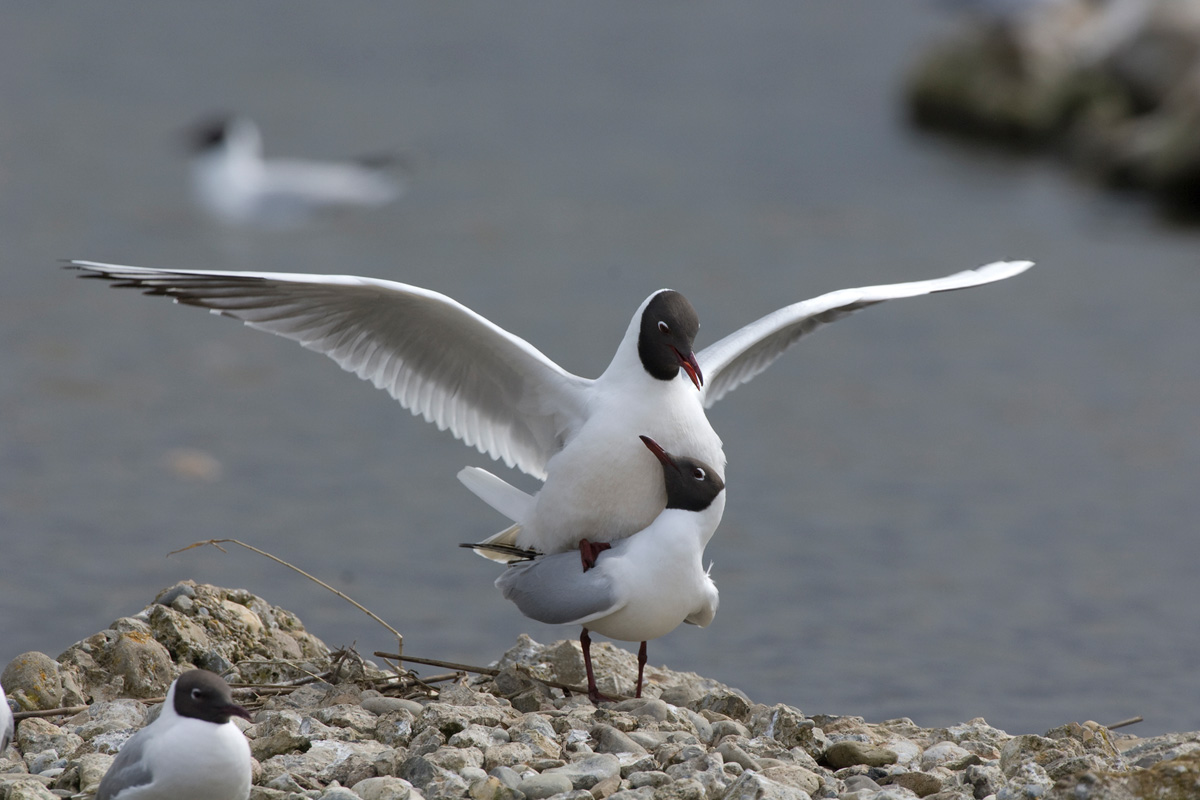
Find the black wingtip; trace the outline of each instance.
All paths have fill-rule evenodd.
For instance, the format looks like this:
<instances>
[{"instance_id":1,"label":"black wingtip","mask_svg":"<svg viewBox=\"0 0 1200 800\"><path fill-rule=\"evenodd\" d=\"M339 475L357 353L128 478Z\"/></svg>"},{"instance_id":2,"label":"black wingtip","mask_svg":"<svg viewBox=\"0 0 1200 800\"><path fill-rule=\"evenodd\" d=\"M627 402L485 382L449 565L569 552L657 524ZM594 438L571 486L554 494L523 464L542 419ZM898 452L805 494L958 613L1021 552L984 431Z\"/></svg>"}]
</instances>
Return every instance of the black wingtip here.
<instances>
[{"instance_id":1,"label":"black wingtip","mask_svg":"<svg viewBox=\"0 0 1200 800\"><path fill-rule=\"evenodd\" d=\"M487 551L499 554L513 557L518 560L532 560L542 554L538 551L504 544L474 543L461 543L457 546L464 548L471 549L477 552L482 551Z\"/></svg>"}]
</instances>

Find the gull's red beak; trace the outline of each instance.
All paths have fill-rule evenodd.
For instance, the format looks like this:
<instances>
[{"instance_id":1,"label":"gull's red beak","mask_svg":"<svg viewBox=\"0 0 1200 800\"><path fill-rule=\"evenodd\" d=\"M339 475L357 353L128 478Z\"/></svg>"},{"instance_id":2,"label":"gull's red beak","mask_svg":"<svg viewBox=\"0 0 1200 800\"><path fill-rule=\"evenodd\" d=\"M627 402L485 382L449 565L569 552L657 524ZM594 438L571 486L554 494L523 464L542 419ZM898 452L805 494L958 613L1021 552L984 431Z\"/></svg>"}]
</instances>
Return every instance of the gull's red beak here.
<instances>
[{"instance_id":1,"label":"gull's red beak","mask_svg":"<svg viewBox=\"0 0 1200 800\"><path fill-rule=\"evenodd\" d=\"M245 708L243 706L232 703L222 709L223 711L231 716L239 716L249 721L253 722L251 713Z\"/></svg>"},{"instance_id":2,"label":"gull's red beak","mask_svg":"<svg viewBox=\"0 0 1200 800\"><path fill-rule=\"evenodd\" d=\"M694 352L690 352L685 356L677 349L673 348L681 367L686 373L698 390L700 390L703 384L703 376Z\"/></svg>"},{"instance_id":3,"label":"gull's red beak","mask_svg":"<svg viewBox=\"0 0 1200 800\"><path fill-rule=\"evenodd\" d=\"M639 438L645 445L658 459L662 464L674 466L674 462L666 451L653 439L642 434Z\"/></svg>"}]
</instances>

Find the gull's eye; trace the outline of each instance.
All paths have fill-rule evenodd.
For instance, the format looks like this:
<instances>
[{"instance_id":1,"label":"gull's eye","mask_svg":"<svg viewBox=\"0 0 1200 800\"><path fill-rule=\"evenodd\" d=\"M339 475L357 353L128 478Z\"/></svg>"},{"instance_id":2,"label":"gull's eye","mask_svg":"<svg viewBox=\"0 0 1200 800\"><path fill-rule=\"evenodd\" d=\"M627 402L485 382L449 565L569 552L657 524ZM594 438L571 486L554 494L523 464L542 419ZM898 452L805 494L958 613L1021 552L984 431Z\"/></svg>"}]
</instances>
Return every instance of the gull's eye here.
<instances>
[{"instance_id":1,"label":"gull's eye","mask_svg":"<svg viewBox=\"0 0 1200 800\"><path fill-rule=\"evenodd\" d=\"M203 698L203 693L201 689L197 688L193 688L190 693L193 700L199 701Z\"/></svg>"},{"instance_id":2,"label":"gull's eye","mask_svg":"<svg viewBox=\"0 0 1200 800\"><path fill-rule=\"evenodd\" d=\"M658 328L661 334L666 335L670 334L670 328L667 323L663 321L658 321Z\"/></svg>"},{"instance_id":3,"label":"gull's eye","mask_svg":"<svg viewBox=\"0 0 1200 800\"><path fill-rule=\"evenodd\" d=\"M693 469L692 475L694 479L698 481L702 481L706 478L706 474L705 470L699 467Z\"/></svg>"}]
</instances>

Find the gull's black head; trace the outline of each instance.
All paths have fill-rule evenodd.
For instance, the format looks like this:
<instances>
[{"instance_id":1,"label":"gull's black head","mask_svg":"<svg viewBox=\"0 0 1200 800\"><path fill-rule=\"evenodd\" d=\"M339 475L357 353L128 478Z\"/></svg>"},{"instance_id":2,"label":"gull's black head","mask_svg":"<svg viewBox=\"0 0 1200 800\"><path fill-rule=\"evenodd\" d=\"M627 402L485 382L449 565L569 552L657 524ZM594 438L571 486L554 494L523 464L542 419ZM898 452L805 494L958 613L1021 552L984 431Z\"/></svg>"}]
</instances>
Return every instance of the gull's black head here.
<instances>
[{"instance_id":1,"label":"gull's black head","mask_svg":"<svg viewBox=\"0 0 1200 800\"><path fill-rule=\"evenodd\" d=\"M643 311L638 341L638 354L645 370L653 377L660 380L673 380L682 368L698 389L703 385L703 378L693 350L693 342L699 328L698 316L689 301L680 293L665 289L654 295Z\"/></svg>"},{"instance_id":2,"label":"gull's black head","mask_svg":"<svg viewBox=\"0 0 1200 800\"><path fill-rule=\"evenodd\" d=\"M711 466L693 458L675 456L667 452L650 437L643 435L639 437L646 446L658 459L662 465L667 495L667 508L671 508L698 512L707 509L724 489L724 483Z\"/></svg>"},{"instance_id":3,"label":"gull's black head","mask_svg":"<svg viewBox=\"0 0 1200 800\"><path fill-rule=\"evenodd\" d=\"M188 148L191 152L199 154L218 149L226 144L233 118L225 113L207 118L197 123L186 131L186 140Z\"/></svg>"},{"instance_id":4,"label":"gull's black head","mask_svg":"<svg viewBox=\"0 0 1200 800\"><path fill-rule=\"evenodd\" d=\"M195 669L184 673L177 679L175 686L174 709L178 715L202 720L218 724L226 723L235 715L251 720L250 713L243 707L234 703L230 687L220 676L206 670Z\"/></svg>"}]
</instances>

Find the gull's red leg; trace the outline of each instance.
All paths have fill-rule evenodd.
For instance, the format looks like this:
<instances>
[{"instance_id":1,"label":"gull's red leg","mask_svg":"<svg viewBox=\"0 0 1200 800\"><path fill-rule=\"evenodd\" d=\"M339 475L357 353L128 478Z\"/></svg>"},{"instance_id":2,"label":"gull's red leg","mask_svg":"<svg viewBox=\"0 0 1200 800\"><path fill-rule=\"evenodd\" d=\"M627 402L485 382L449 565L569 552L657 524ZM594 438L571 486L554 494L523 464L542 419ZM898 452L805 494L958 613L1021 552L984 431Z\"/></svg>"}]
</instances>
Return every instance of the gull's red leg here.
<instances>
[{"instance_id":1,"label":"gull's red leg","mask_svg":"<svg viewBox=\"0 0 1200 800\"><path fill-rule=\"evenodd\" d=\"M580 540L579 547L583 571L587 571L595 566L596 559L600 553L611 548L611 543L601 542L594 543L585 538Z\"/></svg>"},{"instance_id":2,"label":"gull's red leg","mask_svg":"<svg viewBox=\"0 0 1200 800\"><path fill-rule=\"evenodd\" d=\"M647 661L647 642L642 640L638 654L638 674L635 695L636 698L641 698L642 694L643 678L644 668Z\"/></svg>"},{"instance_id":3,"label":"gull's red leg","mask_svg":"<svg viewBox=\"0 0 1200 800\"><path fill-rule=\"evenodd\" d=\"M582 630L580 641L585 662L585 668L587 677L589 698L595 703L602 701L610 701L611 699L601 694L598 689L594 675L590 649L591 642L588 630L585 626Z\"/></svg>"}]
</instances>

